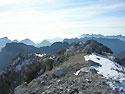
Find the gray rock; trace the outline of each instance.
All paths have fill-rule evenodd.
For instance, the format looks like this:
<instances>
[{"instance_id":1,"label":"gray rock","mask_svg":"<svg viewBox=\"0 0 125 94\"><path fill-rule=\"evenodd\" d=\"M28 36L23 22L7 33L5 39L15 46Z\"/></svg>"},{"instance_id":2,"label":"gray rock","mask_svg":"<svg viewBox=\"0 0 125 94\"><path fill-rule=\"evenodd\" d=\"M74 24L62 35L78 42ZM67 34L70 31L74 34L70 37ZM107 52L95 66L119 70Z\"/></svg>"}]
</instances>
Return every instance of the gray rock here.
<instances>
[{"instance_id":1,"label":"gray rock","mask_svg":"<svg viewBox=\"0 0 125 94\"><path fill-rule=\"evenodd\" d=\"M92 66L88 69L93 73L97 73L97 70Z\"/></svg>"},{"instance_id":2,"label":"gray rock","mask_svg":"<svg viewBox=\"0 0 125 94\"><path fill-rule=\"evenodd\" d=\"M67 73L65 68L58 68L54 70L53 75L55 77L60 77L58 78L64 77Z\"/></svg>"},{"instance_id":3,"label":"gray rock","mask_svg":"<svg viewBox=\"0 0 125 94\"><path fill-rule=\"evenodd\" d=\"M89 73L89 72L88 68L81 68L80 71L79 75L83 75Z\"/></svg>"},{"instance_id":4,"label":"gray rock","mask_svg":"<svg viewBox=\"0 0 125 94\"><path fill-rule=\"evenodd\" d=\"M101 65L100 64L90 60L88 60L85 64L86 67L94 66L97 67L101 67Z\"/></svg>"}]
</instances>

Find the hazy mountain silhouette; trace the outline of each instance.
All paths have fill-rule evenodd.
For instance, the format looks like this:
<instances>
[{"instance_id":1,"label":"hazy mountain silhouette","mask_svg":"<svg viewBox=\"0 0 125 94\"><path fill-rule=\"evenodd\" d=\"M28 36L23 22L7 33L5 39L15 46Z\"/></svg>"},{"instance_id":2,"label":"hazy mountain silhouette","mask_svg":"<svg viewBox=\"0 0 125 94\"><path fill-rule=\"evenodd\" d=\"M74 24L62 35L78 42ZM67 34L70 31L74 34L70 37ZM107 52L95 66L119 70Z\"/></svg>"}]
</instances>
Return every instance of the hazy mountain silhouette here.
<instances>
[{"instance_id":1,"label":"hazy mountain silhouette","mask_svg":"<svg viewBox=\"0 0 125 94\"><path fill-rule=\"evenodd\" d=\"M11 42L19 43L19 41L15 39L16 40L14 40Z\"/></svg>"},{"instance_id":2,"label":"hazy mountain silhouette","mask_svg":"<svg viewBox=\"0 0 125 94\"><path fill-rule=\"evenodd\" d=\"M58 38L60 37L56 38L50 39L45 39L51 43L57 42L61 42L65 39L63 38Z\"/></svg>"},{"instance_id":3,"label":"hazy mountain silhouette","mask_svg":"<svg viewBox=\"0 0 125 94\"><path fill-rule=\"evenodd\" d=\"M27 38L21 41L21 43L23 43L27 45L31 45L36 46L36 44L32 41L29 39Z\"/></svg>"},{"instance_id":4,"label":"hazy mountain silhouette","mask_svg":"<svg viewBox=\"0 0 125 94\"><path fill-rule=\"evenodd\" d=\"M93 37L98 38L102 38L115 39L119 39L123 41L125 41L125 36L119 35L113 36L115 35L110 36L106 36L99 34L94 34L92 35L88 34L84 34L79 37L81 38L86 38L84 37L91 38L93 35Z\"/></svg>"},{"instance_id":5,"label":"hazy mountain silhouette","mask_svg":"<svg viewBox=\"0 0 125 94\"><path fill-rule=\"evenodd\" d=\"M12 41L10 40L6 37L2 38L0 38L0 50L1 52L2 48L6 46L6 43L10 43Z\"/></svg>"},{"instance_id":6,"label":"hazy mountain silhouette","mask_svg":"<svg viewBox=\"0 0 125 94\"><path fill-rule=\"evenodd\" d=\"M49 41L45 40L41 41L43 42L37 44L37 47L50 46L51 44Z\"/></svg>"}]
</instances>

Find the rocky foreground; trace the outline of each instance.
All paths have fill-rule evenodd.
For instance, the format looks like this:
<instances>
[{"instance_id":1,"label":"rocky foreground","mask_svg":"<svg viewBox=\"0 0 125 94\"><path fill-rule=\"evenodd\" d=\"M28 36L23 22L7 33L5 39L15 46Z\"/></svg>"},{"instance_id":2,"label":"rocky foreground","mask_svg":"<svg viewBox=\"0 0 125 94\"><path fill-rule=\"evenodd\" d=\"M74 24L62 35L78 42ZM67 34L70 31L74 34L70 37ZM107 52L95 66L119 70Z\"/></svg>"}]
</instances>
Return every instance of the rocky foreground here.
<instances>
[{"instance_id":1,"label":"rocky foreground","mask_svg":"<svg viewBox=\"0 0 125 94\"><path fill-rule=\"evenodd\" d=\"M86 63L83 57L85 57L81 54L73 56L72 56L60 66L57 68L55 68L51 71L49 71L35 79L30 82L29 84L25 83L19 86L15 89L14 94L114 94L114 92L110 86L107 83L108 80L107 80L101 77L103 76L97 74L97 70L96 72L93 68L85 67L83 68L82 72L81 72L78 74L75 73L84 66L86 66Z\"/></svg>"},{"instance_id":2,"label":"rocky foreground","mask_svg":"<svg viewBox=\"0 0 125 94\"><path fill-rule=\"evenodd\" d=\"M21 54L16 57L10 65L10 66L1 72L0 77L0 94L124 94L125 92L124 83L125 79L125 72L124 67L123 67L117 63L116 65L116 60L111 50L105 46L93 40L90 40L85 43L80 42L71 44L70 46L62 50L56 54L51 55L43 54ZM107 64L112 65L112 66L106 68L104 63L103 60L108 61ZM114 72L117 74L111 75L113 74L109 72ZM94 54L92 58L90 58L92 54ZM116 78L120 75L121 78ZM103 71L108 71L106 75L106 72Z\"/></svg>"}]
</instances>

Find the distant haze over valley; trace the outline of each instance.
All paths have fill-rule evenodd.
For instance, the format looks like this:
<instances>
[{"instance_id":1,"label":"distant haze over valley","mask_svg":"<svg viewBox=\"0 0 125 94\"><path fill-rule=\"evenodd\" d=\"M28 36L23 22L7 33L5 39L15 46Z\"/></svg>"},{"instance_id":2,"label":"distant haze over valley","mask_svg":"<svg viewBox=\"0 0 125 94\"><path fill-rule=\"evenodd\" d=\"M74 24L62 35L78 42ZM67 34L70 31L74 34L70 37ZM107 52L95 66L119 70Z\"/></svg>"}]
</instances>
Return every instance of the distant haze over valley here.
<instances>
[{"instance_id":1,"label":"distant haze over valley","mask_svg":"<svg viewBox=\"0 0 125 94\"><path fill-rule=\"evenodd\" d=\"M125 40L125 35L120 34L118 35L106 35L100 34L96 34L92 33L94 34L82 34L78 36L73 37L75 36L69 37L67 37L63 38L59 36L54 38L48 38L42 39L44 38L39 39L39 42L33 41L35 40L30 39L30 37L24 38L26 39L18 40L18 36L16 39L12 39L8 37L1 37L0 39L7 39L12 42L16 42L19 43L17 42L25 43L26 41L29 42L30 42L32 46L35 42L35 44L38 44L46 40L47 41L51 43L57 42L61 42L65 39L78 38L92 37L101 38L112 38L110 39L114 38L122 40ZM36 36L36 38L37 38L37 37ZM33 43L31 43L31 42L32 42ZM26 44L27 44L28 43L26 43Z\"/></svg>"},{"instance_id":2,"label":"distant haze over valley","mask_svg":"<svg viewBox=\"0 0 125 94\"><path fill-rule=\"evenodd\" d=\"M69 39L76 38L80 39L81 38L87 38L85 37L90 38L94 37L97 38L103 38L114 39L118 39L124 41L125 41L125 36L121 35L109 35L95 34L83 34L80 36L69 38L64 38L58 37L50 39L47 38L43 40L41 39L38 40L41 41L37 43L32 40L29 38L24 39L20 41L18 41L18 38L14 40L12 40L7 37L0 38L0 42L1 46L0 44L0 50L7 45L5 44L7 43L11 43L12 42L19 43L23 43L27 45L32 45L36 47L50 46L52 43L57 42L63 42L64 39Z\"/></svg>"}]
</instances>

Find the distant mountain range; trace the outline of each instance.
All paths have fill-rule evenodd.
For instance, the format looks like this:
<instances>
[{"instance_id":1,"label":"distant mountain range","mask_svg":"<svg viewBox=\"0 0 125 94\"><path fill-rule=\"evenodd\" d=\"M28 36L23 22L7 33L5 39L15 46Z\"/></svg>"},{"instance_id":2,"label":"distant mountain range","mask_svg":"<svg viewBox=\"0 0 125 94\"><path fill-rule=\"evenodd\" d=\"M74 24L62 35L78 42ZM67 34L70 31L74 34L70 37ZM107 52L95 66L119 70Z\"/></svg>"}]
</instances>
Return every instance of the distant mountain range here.
<instances>
[{"instance_id":1,"label":"distant mountain range","mask_svg":"<svg viewBox=\"0 0 125 94\"><path fill-rule=\"evenodd\" d=\"M125 36L120 35L112 36L106 36L99 34L94 34L92 35L88 34L84 34L79 37L80 38L86 38L84 37L91 38L93 37L98 38L102 38L115 39L119 39L123 41L125 41Z\"/></svg>"},{"instance_id":2,"label":"distant mountain range","mask_svg":"<svg viewBox=\"0 0 125 94\"><path fill-rule=\"evenodd\" d=\"M58 42L63 42L64 38L55 38L51 39L45 39L51 43Z\"/></svg>"},{"instance_id":3,"label":"distant mountain range","mask_svg":"<svg viewBox=\"0 0 125 94\"><path fill-rule=\"evenodd\" d=\"M18 43L23 43L27 45L31 45L37 47L49 46L53 43L48 42L50 41L44 40L43 41L39 43L35 43L31 40L27 38L21 41L15 40L12 41L6 37L2 38L0 38L0 51L3 50L1 49L5 47L7 43L13 43L11 42Z\"/></svg>"},{"instance_id":4,"label":"distant mountain range","mask_svg":"<svg viewBox=\"0 0 125 94\"><path fill-rule=\"evenodd\" d=\"M50 46L52 43L57 42L63 42L64 38L59 38L59 37L51 39L46 39L39 43L35 43L31 40L27 38L21 41L15 40L12 41L6 37L2 38L0 38L0 45L1 43L0 48L0 52L2 48L5 47L6 43L11 43L12 42L19 43L23 43L27 45L32 45L36 47ZM114 39L118 39L124 41L125 41L125 36L120 35L114 36L106 36L99 34L94 34L92 35L88 34L84 34L79 37L77 37L78 39L85 38L93 38L91 37L98 38L103 38Z\"/></svg>"},{"instance_id":5,"label":"distant mountain range","mask_svg":"<svg viewBox=\"0 0 125 94\"><path fill-rule=\"evenodd\" d=\"M49 46L53 45L49 42L50 41L44 40L43 41L39 43L35 43L29 39L27 39L29 38L25 39L19 42L22 43L23 43L27 45L31 45L37 47Z\"/></svg>"}]
</instances>

